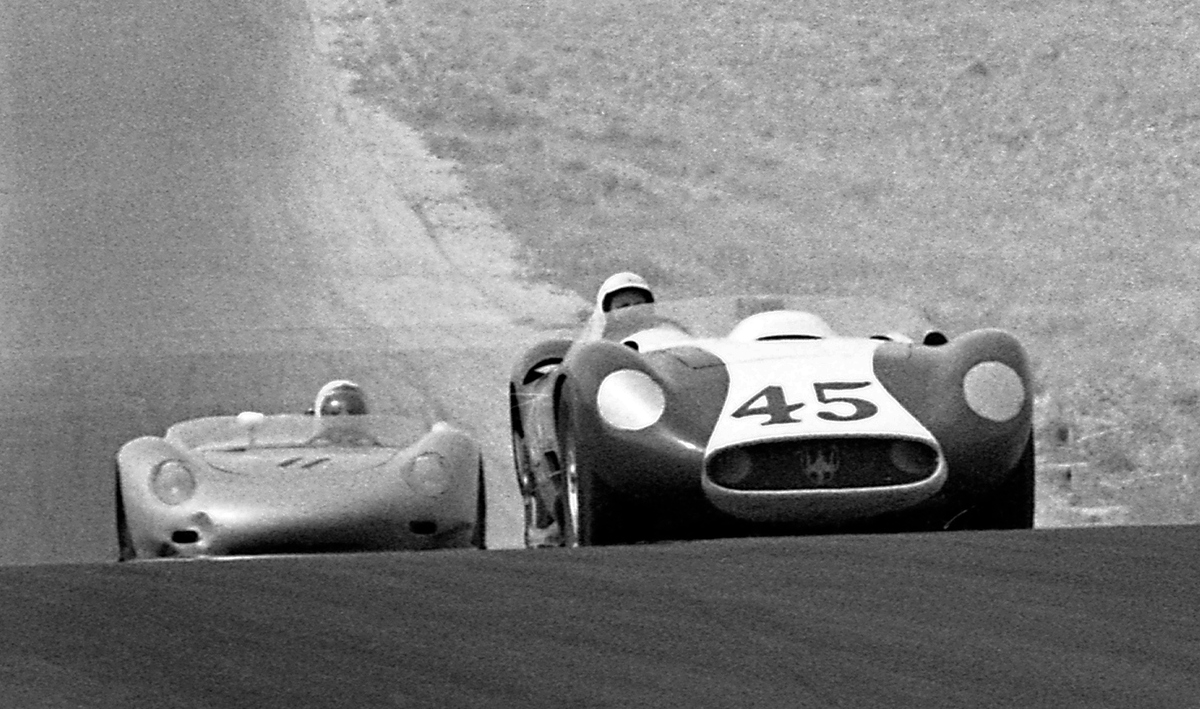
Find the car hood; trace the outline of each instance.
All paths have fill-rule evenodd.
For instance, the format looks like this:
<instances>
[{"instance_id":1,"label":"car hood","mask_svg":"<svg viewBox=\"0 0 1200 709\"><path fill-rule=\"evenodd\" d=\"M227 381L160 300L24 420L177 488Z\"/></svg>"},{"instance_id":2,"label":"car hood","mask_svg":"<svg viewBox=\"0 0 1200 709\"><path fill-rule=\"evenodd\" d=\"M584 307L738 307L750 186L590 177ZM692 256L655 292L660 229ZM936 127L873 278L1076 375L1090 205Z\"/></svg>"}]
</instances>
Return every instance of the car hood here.
<instances>
[{"instance_id":1,"label":"car hood","mask_svg":"<svg viewBox=\"0 0 1200 709\"><path fill-rule=\"evenodd\" d=\"M708 340L696 344L719 359L728 372L729 381L727 397L707 446L706 456L722 449L762 441L805 438L870 437L910 438L938 447L933 435L885 389L874 371L874 355L882 342L868 339L835 337L822 339L755 342Z\"/></svg>"}]
</instances>

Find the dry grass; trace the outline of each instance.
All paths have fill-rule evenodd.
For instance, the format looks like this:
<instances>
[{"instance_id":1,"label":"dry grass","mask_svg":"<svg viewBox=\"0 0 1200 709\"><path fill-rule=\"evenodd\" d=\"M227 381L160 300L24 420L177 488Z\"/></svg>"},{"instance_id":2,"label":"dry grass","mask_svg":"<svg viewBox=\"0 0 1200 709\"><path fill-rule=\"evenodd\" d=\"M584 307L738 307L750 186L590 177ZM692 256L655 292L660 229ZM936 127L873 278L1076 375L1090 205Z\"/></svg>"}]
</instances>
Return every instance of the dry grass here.
<instances>
[{"instance_id":1,"label":"dry grass","mask_svg":"<svg viewBox=\"0 0 1200 709\"><path fill-rule=\"evenodd\" d=\"M1052 460L1083 461L1101 477L1090 504L1127 503L1138 522L1200 521L1200 503L1193 487L1200 467L1200 318L1197 309L1200 215L1200 17L1184 2L849 1L684 0L362 0L343 44L347 65L361 73L359 89L423 132L434 153L458 161L476 196L500 216L523 249L530 277L577 289L585 298L608 272L632 267L675 294L762 289L891 297L918 305L952 332L983 324L1011 328L1028 344L1039 376L1041 450Z\"/></svg>"}]
</instances>

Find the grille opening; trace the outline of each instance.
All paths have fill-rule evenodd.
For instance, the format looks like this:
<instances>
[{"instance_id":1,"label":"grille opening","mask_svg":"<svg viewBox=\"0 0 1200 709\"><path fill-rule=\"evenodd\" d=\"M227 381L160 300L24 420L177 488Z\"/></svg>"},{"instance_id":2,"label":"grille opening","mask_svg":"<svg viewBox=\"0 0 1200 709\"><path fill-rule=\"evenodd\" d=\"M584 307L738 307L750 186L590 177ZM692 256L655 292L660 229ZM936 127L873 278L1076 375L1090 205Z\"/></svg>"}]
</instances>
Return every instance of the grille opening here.
<instances>
[{"instance_id":1,"label":"grille opening","mask_svg":"<svg viewBox=\"0 0 1200 709\"><path fill-rule=\"evenodd\" d=\"M171 536L171 542L178 544L194 544L198 542L200 537L199 532L192 530L175 530Z\"/></svg>"},{"instance_id":2,"label":"grille opening","mask_svg":"<svg viewBox=\"0 0 1200 709\"><path fill-rule=\"evenodd\" d=\"M768 442L724 450L715 455L706 466L706 475L715 484L733 490L777 490L862 489L915 483L935 475L940 459L935 449L921 442L906 440L840 438L836 439Z\"/></svg>"},{"instance_id":3,"label":"grille opening","mask_svg":"<svg viewBox=\"0 0 1200 709\"><path fill-rule=\"evenodd\" d=\"M437 533L438 526L435 521L427 520L417 520L409 523L409 529L414 534L426 536Z\"/></svg>"}]
</instances>

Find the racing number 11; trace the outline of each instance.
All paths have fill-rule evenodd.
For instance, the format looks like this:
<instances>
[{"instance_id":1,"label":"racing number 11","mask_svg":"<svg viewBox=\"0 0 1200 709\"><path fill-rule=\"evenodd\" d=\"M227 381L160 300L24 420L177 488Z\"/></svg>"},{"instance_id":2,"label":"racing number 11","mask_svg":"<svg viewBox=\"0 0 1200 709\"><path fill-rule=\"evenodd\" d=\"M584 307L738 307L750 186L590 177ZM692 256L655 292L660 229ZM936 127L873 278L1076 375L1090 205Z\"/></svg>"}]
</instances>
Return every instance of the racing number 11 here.
<instances>
[{"instance_id":1,"label":"racing number 11","mask_svg":"<svg viewBox=\"0 0 1200 709\"><path fill-rule=\"evenodd\" d=\"M731 415L738 418L755 415L766 415L770 418L761 425L796 423L801 421L792 417L791 413L806 405L802 402L791 404L786 400L782 387L770 384L735 410ZM848 414L840 414L834 411L824 410L818 412L816 417L830 421L853 421L869 418L878 412L877 406L871 402L860 398L841 396L829 396L829 392L854 390L869 386L871 382L819 382L813 384L818 402L824 404L847 404L853 407L853 412Z\"/></svg>"}]
</instances>

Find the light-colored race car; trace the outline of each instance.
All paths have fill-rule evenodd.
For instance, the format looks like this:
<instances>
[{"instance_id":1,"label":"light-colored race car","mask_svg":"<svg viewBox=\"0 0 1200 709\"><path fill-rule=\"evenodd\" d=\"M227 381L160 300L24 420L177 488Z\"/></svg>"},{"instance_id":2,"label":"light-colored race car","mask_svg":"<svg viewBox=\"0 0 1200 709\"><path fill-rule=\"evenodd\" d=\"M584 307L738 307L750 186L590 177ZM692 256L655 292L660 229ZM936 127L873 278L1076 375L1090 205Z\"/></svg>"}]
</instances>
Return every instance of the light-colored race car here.
<instances>
[{"instance_id":1,"label":"light-colored race car","mask_svg":"<svg viewBox=\"0 0 1200 709\"><path fill-rule=\"evenodd\" d=\"M1029 367L1022 347L1010 333L988 328L948 339L910 309L857 300L784 296L744 296L651 303L611 311L598 331L594 322L579 338L550 340L532 347L514 367L510 386L513 445L518 484L524 499L527 546L612 544L670 539L812 532L1030 528L1033 520L1034 468Z\"/></svg>"},{"instance_id":2,"label":"light-colored race car","mask_svg":"<svg viewBox=\"0 0 1200 709\"><path fill-rule=\"evenodd\" d=\"M424 419L367 413L363 391L351 382L338 379L322 388L311 413L268 415L254 412L189 420L171 426L163 437L147 436L126 443L117 454L116 513L120 560L338 551L411 550L457 547L484 547L486 511L483 463L479 446L467 433L444 422L430 423Z\"/></svg>"}]
</instances>

